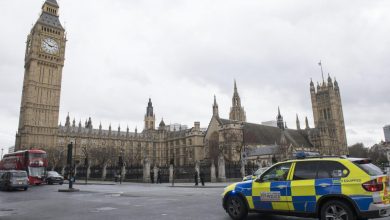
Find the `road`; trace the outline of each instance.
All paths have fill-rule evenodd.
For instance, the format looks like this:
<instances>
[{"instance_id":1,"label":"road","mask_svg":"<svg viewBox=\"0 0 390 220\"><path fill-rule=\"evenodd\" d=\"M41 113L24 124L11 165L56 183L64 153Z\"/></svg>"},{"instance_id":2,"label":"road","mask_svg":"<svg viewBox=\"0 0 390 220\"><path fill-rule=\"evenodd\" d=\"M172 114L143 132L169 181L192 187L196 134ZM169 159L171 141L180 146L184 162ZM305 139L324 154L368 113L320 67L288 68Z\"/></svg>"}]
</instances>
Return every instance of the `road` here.
<instances>
[{"instance_id":1,"label":"road","mask_svg":"<svg viewBox=\"0 0 390 220\"><path fill-rule=\"evenodd\" d=\"M74 186L82 191L74 193L60 193L57 189L63 189L67 186L49 185L30 187L28 191L0 192L0 220L39 219L73 219L88 220L107 219L112 220L127 219L148 220L152 219L167 220L203 219L212 220L231 220L226 212L222 209L220 195L223 189L221 185L216 185L212 188L194 188L188 184L181 187L171 187L167 184L155 185L157 184L147 184L126 183L121 185L103 185L99 184L87 185L76 185ZM275 220L297 220L302 218L275 216L266 216L258 214L250 214L248 220L260 219Z\"/></svg>"}]
</instances>

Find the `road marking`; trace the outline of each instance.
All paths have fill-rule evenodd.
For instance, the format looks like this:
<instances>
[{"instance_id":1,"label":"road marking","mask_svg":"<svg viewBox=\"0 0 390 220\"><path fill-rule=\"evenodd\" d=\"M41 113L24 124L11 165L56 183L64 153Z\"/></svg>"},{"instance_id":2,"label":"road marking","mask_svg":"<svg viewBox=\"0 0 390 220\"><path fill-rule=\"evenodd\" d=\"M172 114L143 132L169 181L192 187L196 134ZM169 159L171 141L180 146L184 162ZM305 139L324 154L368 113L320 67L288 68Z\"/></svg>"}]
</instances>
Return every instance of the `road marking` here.
<instances>
[{"instance_id":1,"label":"road marking","mask_svg":"<svg viewBox=\"0 0 390 220\"><path fill-rule=\"evenodd\" d=\"M95 210L90 211L92 212L96 212L109 211L117 209L118 208L108 207L103 207L99 208L95 208Z\"/></svg>"}]
</instances>

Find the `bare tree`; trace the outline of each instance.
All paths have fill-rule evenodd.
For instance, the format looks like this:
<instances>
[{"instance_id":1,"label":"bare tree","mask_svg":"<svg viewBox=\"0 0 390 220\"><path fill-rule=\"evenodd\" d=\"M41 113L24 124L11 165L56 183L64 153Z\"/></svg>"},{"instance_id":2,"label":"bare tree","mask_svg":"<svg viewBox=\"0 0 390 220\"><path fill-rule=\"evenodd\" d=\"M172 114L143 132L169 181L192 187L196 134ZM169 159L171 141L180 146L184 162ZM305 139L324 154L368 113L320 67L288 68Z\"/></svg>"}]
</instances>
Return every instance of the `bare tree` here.
<instances>
[{"instance_id":1,"label":"bare tree","mask_svg":"<svg viewBox=\"0 0 390 220\"><path fill-rule=\"evenodd\" d=\"M352 157L362 158L366 158L370 156L369 153L369 149L365 147L363 143L357 143L349 147L349 155Z\"/></svg>"},{"instance_id":2,"label":"bare tree","mask_svg":"<svg viewBox=\"0 0 390 220\"><path fill-rule=\"evenodd\" d=\"M95 161L95 165L103 166L107 166L113 159L117 154L115 148L99 147L97 148L91 149L88 155L90 156L91 160Z\"/></svg>"},{"instance_id":3,"label":"bare tree","mask_svg":"<svg viewBox=\"0 0 390 220\"><path fill-rule=\"evenodd\" d=\"M47 149L46 152L48 157L49 167L53 170L59 165L63 165L64 159L65 161L64 154L65 150L67 149L60 146L56 148L55 147Z\"/></svg>"}]
</instances>

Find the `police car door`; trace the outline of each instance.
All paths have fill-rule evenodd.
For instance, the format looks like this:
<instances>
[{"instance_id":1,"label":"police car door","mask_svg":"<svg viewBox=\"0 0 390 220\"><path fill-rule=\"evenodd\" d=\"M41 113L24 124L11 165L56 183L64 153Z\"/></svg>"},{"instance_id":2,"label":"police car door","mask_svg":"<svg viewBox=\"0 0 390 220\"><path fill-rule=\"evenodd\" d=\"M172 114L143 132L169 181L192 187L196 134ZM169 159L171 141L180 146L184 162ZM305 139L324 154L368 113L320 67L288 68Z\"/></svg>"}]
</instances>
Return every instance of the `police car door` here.
<instances>
[{"instance_id":1,"label":"police car door","mask_svg":"<svg viewBox=\"0 0 390 220\"><path fill-rule=\"evenodd\" d=\"M316 187L317 170L319 165L319 161L300 161L295 164L290 187L291 187L291 197L289 201L289 206L291 211L293 212L310 213L315 212L316 206L317 196L316 192L317 186Z\"/></svg>"},{"instance_id":2,"label":"police car door","mask_svg":"<svg viewBox=\"0 0 390 220\"><path fill-rule=\"evenodd\" d=\"M292 163L289 162L276 165L265 172L260 178L253 182L252 192L252 196L253 204L255 209L261 211L289 211L287 200L291 195L290 187L290 182L288 179L289 173Z\"/></svg>"}]
</instances>

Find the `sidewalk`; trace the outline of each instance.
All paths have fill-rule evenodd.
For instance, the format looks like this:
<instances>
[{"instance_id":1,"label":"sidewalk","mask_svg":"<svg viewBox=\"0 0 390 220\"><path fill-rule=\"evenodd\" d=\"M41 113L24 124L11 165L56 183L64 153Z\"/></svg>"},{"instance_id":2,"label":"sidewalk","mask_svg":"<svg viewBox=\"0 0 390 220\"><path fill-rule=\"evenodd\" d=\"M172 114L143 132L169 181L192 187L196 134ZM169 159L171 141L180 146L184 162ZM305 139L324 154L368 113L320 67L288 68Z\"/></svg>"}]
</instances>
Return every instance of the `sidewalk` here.
<instances>
[{"instance_id":1,"label":"sidewalk","mask_svg":"<svg viewBox=\"0 0 390 220\"><path fill-rule=\"evenodd\" d=\"M116 185L118 184L112 181L104 181L92 180L88 180L87 186L88 185ZM85 180L75 180L77 181L72 184L74 185L86 185L86 184ZM64 184L68 184L70 182L66 181L65 180ZM119 182L118 183L119 185Z\"/></svg>"},{"instance_id":2,"label":"sidewalk","mask_svg":"<svg viewBox=\"0 0 390 220\"><path fill-rule=\"evenodd\" d=\"M202 186L200 182L196 187L194 183L175 183L174 186L172 186L172 183L171 183L167 186L172 187L176 187L189 188L224 188L232 183L222 182L217 182L215 183L207 182L206 181L205 186Z\"/></svg>"},{"instance_id":3,"label":"sidewalk","mask_svg":"<svg viewBox=\"0 0 390 220\"><path fill-rule=\"evenodd\" d=\"M156 186L171 187L192 188L223 188L231 184L230 182L218 182L214 183L208 182L205 183L205 186L202 186L200 182L198 186L193 185L195 184L193 183L174 183L174 186L172 186L172 183L161 183L163 184L147 183L127 182L122 182L122 184L118 183L120 182L106 181L92 180L88 180L88 184L87 185L141 185ZM76 185L86 185L85 180L78 180L73 184ZM68 181L64 181L64 185L68 184Z\"/></svg>"}]
</instances>

